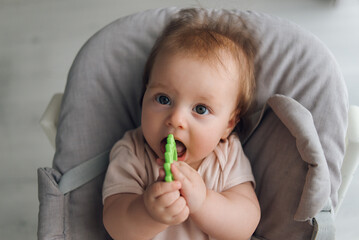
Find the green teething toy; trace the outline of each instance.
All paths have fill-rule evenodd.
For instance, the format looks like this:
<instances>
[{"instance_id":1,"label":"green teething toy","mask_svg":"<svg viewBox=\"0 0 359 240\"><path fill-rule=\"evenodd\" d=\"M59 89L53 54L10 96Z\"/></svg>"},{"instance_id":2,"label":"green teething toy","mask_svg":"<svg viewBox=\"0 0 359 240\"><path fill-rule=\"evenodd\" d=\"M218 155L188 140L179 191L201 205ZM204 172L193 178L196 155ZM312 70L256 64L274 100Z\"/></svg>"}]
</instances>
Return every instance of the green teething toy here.
<instances>
[{"instance_id":1,"label":"green teething toy","mask_svg":"<svg viewBox=\"0 0 359 240\"><path fill-rule=\"evenodd\" d=\"M172 165L173 161L177 161L177 152L176 145L173 134L169 134L167 138L167 143L165 147L166 152L165 153L165 159L164 168L166 176L165 177L165 181L168 182L172 182L173 180L173 176L171 172L171 163Z\"/></svg>"}]
</instances>

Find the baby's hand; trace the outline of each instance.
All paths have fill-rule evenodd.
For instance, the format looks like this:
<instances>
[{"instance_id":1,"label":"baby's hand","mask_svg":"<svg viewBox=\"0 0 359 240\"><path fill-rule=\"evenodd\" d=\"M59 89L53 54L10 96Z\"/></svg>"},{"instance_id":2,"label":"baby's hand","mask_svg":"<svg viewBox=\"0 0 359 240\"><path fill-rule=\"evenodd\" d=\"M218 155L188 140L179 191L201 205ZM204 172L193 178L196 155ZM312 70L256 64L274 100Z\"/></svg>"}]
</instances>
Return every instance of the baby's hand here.
<instances>
[{"instance_id":1,"label":"baby's hand","mask_svg":"<svg viewBox=\"0 0 359 240\"><path fill-rule=\"evenodd\" d=\"M144 194L144 203L147 210L151 217L155 220L164 224L171 225L175 225L181 223L187 219L189 214L189 210L186 203L185 199L180 195L179 189L181 188L181 183L177 181L174 181L169 183L165 182L156 182L147 189Z\"/></svg>"},{"instance_id":2,"label":"baby's hand","mask_svg":"<svg viewBox=\"0 0 359 240\"><path fill-rule=\"evenodd\" d=\"M206 194L207 190L204 182L202 178L199 173L186 163L184 162L176 162L171 165L171 170L175 180L180 182L183 185L180 191L182 195L185 199L189 208L190 213L194 213L200 209L206 198Z\"/></svg>"}]
</instances>

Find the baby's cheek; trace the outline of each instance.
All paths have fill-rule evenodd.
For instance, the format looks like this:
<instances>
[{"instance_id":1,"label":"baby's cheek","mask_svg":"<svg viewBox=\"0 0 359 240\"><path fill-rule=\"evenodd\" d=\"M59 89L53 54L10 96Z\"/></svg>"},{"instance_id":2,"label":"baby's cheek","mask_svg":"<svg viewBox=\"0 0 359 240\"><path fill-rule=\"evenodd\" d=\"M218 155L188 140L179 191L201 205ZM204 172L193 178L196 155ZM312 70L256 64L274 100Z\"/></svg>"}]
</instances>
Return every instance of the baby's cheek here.
<instances>
[{"instance_id":1,"label":"baby's cheek","mask_svg":"<svg viewBox=\"0 0 359 240\"><path fill-rule=\"evenodd\" d=\"M202 159L208 156L214 149L217 146L218 142L211 139L210 136L203 136L203 138L197 140L196 148L194 149L196 156L197 159Z\"/></svg>"}]
</instances>

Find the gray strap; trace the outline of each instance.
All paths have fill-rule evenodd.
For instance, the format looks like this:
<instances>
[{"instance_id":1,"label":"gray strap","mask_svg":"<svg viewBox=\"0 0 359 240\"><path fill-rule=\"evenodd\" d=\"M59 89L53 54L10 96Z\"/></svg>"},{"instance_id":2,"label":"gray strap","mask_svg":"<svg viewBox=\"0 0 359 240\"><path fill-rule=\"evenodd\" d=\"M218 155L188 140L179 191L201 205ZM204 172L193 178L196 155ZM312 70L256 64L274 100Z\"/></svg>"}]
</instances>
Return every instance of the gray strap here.
<instances>
[{"instance_id":1,"label":"gray strap","mask_svg":"<svg viewBox=\"0 0 359 240\"><path fill-rule=\"evenodd\" d=\"M335 238L335 232L334 215L330 201L326 204L326 205L312 220L313 225L314 229L313 231L312 240L334 240Z\"/></svg>"},{"instance_id":2,"label":"gray strap","mask_svg":"<svg viewBox=\"0 0 359 240\"><path fill-rule=\"evenodd\" d=\"M108 164L109 155L109 151L106 151L86 161L64 173L60 180L59 184L59 188L62 193L65 194L85 184L106 171Z\"/></svg>"}]
</instances>

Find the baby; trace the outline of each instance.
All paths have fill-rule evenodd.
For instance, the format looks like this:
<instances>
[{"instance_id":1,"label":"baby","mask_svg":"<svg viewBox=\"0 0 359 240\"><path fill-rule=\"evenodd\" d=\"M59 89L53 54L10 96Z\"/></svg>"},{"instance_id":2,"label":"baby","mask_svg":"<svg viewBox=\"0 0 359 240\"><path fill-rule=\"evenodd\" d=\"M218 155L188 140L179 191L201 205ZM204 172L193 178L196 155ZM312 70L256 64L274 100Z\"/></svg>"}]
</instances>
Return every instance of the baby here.
<instances>
[{"instance_id":1,"label":"baby","mask_svg":"<svg viewBox=\"0 0 359 240\"><path fill-rule=\"evenodd\" d=\"M130 131L113 147L103 189L104 208L103 217L104 225L111 236L116 239L249 239L256 228L260 218L260 207L254 191L254 179L249 161L244 154L238 137L233 130L250 105L254 90L254 66L255 45L246 31L243 22L237 15L224 11L210 15L201 9L187 9L179 12L178 17L171 21L157 41L149 57L144 74L144 83L145 89L142 101L141 127ZM175 137L179 161L170 166L175 181L165 183L163 166L166 138L171 133Z\"/></svg>"}]
</instances>

